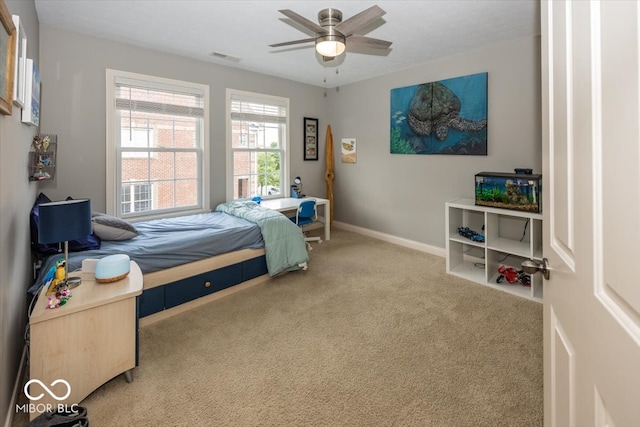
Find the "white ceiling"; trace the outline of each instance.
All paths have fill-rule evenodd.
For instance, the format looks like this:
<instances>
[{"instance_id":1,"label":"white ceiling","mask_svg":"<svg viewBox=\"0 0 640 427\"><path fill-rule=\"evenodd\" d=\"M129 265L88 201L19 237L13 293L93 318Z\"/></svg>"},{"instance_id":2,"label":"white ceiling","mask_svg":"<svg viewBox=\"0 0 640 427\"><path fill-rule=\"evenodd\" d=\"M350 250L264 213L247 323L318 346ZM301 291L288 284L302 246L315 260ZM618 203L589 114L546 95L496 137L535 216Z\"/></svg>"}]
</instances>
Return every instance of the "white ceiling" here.
<instances>
[{"instance_id":1,"label":"white ceiling","mask_svg":"<svg viewBox=\"0 0 640 427\"><path fill-rule=\"evenodd\" d=\"M275 76L323 87L335 87L398 71L425 62L513 39L540 34L539 0L441 0L415 1L306 1L136 0L34 0L40 23L63 29L228 66ZM372 55L350 51L338 58L337 65L322 62L310 43L271 49L270 44L313 37L277 11L281 9L290 9L316 23L319 10L330 7L342 10L344 20L376 4L387 12L366 35L393 42L390 51ZM213 51L242 59L238 63L210 56Z\"/></svg>"}]
</instances>

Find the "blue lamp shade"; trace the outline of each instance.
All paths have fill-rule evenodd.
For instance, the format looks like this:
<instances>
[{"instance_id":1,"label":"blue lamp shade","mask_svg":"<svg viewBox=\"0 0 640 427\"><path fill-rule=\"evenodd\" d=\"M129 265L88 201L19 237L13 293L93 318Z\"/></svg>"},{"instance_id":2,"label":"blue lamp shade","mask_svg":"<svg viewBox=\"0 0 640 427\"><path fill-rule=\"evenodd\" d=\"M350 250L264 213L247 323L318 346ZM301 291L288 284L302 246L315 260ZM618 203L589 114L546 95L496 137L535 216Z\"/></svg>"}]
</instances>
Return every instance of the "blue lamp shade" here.
<instances>
[{"instance_id":1,"label":"blue lamp shade","mask_svg":"<svg viewBox=\"0 0 640 427\"><path fill-rule=\"evenodd\" d=\"M56 243L83 238L91 234L92 230L91 215L91 205L89 199L79 199L39 204L39 216L38 239L39 243Z\"/></svg>"}]
</instances>

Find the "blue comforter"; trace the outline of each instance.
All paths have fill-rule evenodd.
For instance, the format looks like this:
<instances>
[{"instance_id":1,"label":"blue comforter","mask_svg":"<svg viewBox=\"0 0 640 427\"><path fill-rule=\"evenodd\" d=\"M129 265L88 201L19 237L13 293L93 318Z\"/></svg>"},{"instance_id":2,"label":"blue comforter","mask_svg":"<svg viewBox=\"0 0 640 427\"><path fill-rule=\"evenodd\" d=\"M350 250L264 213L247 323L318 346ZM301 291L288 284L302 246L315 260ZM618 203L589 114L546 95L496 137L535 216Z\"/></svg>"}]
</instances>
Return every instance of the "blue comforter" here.
<instances>
[{"instance_id":1,"label":"blue comforter","mask_svg":"<svg viewBox=\"0 0 640 427\"><path fill-rule=\"evenodd\" d=\"M92 258L96 259L115 254L126 254L138 264L144 274L238 250L264 248L264 243L260 229L254 222L220 212L210 212L208 213L191 215L139 222L134 224L139 233L135 238L123 241L102 241L100 249L69 253L69 272L80 270L83 259ZM42 283L44 276L60 258L65 259L63 255L53 255L44 260L37 280L28 291L33 294Z\"/></svg>"},{"instance_id":2,"label":"blue comforter","mask_svg":"<svg viewBox=\"0 0 640 427\"><path fill-rule=\"evenodd\" d=\"M243 200L224 203L217 206L215 210L219 212L223 212L255 223L260 227L265 245L267 267L270 276L274 276L283 272L306 268L306 264L309 258L302 230L285 216L281 213L261 206L255 202Z\"/></svg>"}]
</instances>

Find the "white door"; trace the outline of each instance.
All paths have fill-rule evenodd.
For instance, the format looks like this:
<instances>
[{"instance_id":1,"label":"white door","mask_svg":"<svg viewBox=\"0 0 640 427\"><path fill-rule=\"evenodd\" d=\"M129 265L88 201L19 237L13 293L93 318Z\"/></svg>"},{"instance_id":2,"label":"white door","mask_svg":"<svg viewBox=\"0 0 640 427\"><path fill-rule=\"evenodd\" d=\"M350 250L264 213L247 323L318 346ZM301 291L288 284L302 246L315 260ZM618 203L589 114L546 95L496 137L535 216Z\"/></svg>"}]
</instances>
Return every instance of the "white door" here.
<instances>
[{"instance_id":1,"label":"white door","mask_svg":"<svg viewBox=\"0 0 640 427\"><path fill-rule=\"evenodd\" d=\"M640 4L636 1L567 1L542 1L542 77L544 254L549 260L551 278L544 283L544 394L546 426L571 427L607 426L614 427L640 427L640 63Z\"/></svg>"}]
</instances>

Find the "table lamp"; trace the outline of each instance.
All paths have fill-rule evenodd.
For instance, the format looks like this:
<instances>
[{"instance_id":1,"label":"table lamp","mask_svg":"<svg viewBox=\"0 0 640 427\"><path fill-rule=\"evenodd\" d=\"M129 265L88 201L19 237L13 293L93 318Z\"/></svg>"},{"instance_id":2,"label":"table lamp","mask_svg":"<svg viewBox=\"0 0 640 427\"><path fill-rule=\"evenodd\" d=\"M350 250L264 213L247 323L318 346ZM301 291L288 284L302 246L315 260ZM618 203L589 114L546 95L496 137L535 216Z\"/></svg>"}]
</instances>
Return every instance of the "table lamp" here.
<instances>
[{"instance_id":1,"label":"table lamp","mask_svg":"<svg viewBox=\"0 0 640 427\"><path fill-rule=\"evenodd\" d=\"M81 282L81 277L68 278L68 241L83 238L88 236L92 233L91 210L90 199L78 199L46 203L39 204L39 222L38 241L41 243L57 243L64 242L65 266L65 273L64 284L70 288L78 286Z\"/></svg>"}]
</instances>

